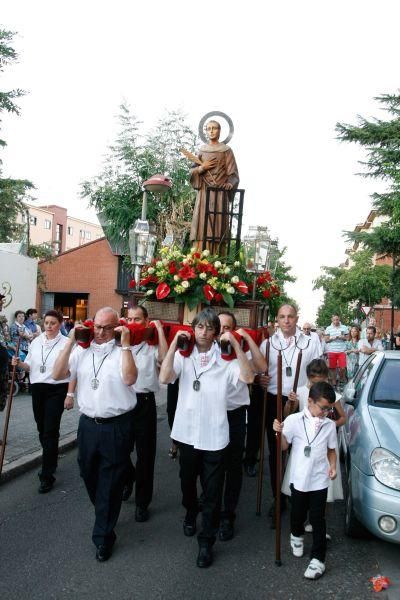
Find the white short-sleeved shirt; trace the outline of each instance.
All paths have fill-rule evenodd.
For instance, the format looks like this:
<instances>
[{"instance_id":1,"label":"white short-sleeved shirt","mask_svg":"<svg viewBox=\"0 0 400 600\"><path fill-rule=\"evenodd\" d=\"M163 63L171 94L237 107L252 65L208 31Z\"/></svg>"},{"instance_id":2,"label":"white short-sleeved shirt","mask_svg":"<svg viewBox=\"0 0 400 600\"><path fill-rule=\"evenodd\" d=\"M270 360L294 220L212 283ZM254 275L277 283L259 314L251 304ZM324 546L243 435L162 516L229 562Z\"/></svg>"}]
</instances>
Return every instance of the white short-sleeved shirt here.
<instances>
[{"instance_id":1,"label":"white short-sleeved shirt","mask_svg":"<svg viewBox=\"0 0 400 600\"><path fill-rule=\"evenodd\" d=\"M337 438L335 422L328 418L320 419L312 416L309 409L305 408L302 412L290 415L284 420L283 434L287 440L292 445L291 454L292 459L289 480L296 490L304 492L313 491L327 488L330 482L329 473L329 464L327 456L328 449L337 449ZM311 447L310 457L305 456L304 449L307 445Z\"/></svg>"},{"instance_id":2,"label":"white short-sleeved shirt","mask_svg":"<svg viewBox=\"0 0 400 600\"><path fill-rule=\"evenodd\" d=\"M229 444L229 429L227 417L227 401L229 385L236 387L239 380L240 370L238 360L229 361L222 360L214 344L210 357L209 363L205 366L199 368L198 359L198 352L196 346L190 357L185 358L178 351L175 353L173 370L179 379L179 393L177 407L171 434L171 438L199 449L214 451L224 449ZM201 384L198 392L193 389L193 383L197 377Z\"/></svg>"},{"instance_id":3,"label":"white short-sleeved shirt","mask_svg":"<svg viewBox=\"0 0 400 600\"><path fill-rule=\"evenodd\" d=\"M358 349L360 350L359 357L359 366L361 366L367 359L370 355L363 352L362 353L362 349L365 345L368 348L374 348L375 351L383 351L383 346L380 340L375 338L371 344L367 339L363 339L358 341Z\"/></svg>"},{"instance_id":4,"label":"white short-sleeved shirt","mask_svg":"<svg viewBox=\"0 0 400 600\"><path fill-rule=\"evenodd\" d=\"M295 376L298 354L302 348L302 359L299 376L298 388L307 384L306 366L314 359L320 358L322 351L320 342L317 336L307 336L302 333L300 329L296 329L295 337L285 338L280 330L270 338L269 368L268 372L271 377L271 380L268 386L268 391L273 394L277 394L277 365L279 350L282 349L282 393L285 397L292 391ZM259 348L261 352L265 357L265 352L267 340L264 340ZM291 367L291 375L287 375L287 367Z\"/></svg>"},{"instance_id":5,"label":"white short-sleeved shirt","mask_svg":"<svg viewBox=\"0 0 400 600\"><path fill-rule=\"evenodd\" d=\"M157 365L158 353L158 346L152 346L144 342L140 344L133 346L132 352L138 371L137 382L132 386L136 393L157 392L159 389L159 370Z\"/></svg>"},{"instance_id":6,"label":"white short-sleeved shirt","mask_svg":"<svg viewBox=\"0 0 400 600\"><path fill-rule=\"evenodd\" d=\"M227 402L227 411L231 411L246 405L250 405L250 400L249 389L248 384L244 383L239 379L235 385L230 385L228 389ZM252 357L250 351L246 351L246 356L249 361ZM219 354L221 349L218 346Z\"/></svg>"},{"instance_id":7,"label":"white short-sleeved shirt","mask_svg":"<svg viewBox=\"0 0 400 600\"><path fill-rule=\"evenodd\" d=\"M109 342L99 345L92 341L88 349L77 346L71 354L69 364L71 379L77 379L78 383L77 390L77 399L80 411L87 416L91 417L108 418L120 415L133 409L136 405L136 394L132 387L122 383L122 348L115 345L115 339ZM98 381L98 389L93 389L90 385L95 376Z\"/></svg>"},{"instance_id":8,"label":"white short-sleeved shirt","mask_svg":"<svg viewBox=\"0 0 400 600\"><path fill-rule=\"evenodd\" d=\"M68 339L60 333L53 339L48 339L45 333L43 333L31 342L28 353L24 361L30 366L30 374L29 376L31 384L41 383L54 384L64 383L69 381L69 377L57 381L52 378L52 370L55 362L59 354L66 344ZM42 365L46 369L43 373L39 370Z\"/></svg>"}]
</instances>

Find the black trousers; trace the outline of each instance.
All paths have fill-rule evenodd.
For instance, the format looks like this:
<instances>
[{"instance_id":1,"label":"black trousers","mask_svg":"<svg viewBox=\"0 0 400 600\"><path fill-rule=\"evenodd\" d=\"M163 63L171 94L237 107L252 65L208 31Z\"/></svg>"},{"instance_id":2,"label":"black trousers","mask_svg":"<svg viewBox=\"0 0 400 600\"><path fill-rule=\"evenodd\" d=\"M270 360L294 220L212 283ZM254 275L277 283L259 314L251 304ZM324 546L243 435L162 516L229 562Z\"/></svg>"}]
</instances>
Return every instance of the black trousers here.
<instances>
[{"instance_id":1,"label":"black trousers","mask_svg":"<svg viewBox=\"0 0 400 600\"><path fill-rule=\"evenodd\" d=\"M8 390L8 382L9 356L7 351L4 346L0 345L0 411L4 410L7 402Z\"/></svg>"},{"instance_id":2,"label":"black trousers","mask_svg":"<svg viewBox=\"0 0 400 600\"><path fill-rule=\"evenodd\" d=\"M173 383L168 384L167 389L167 409L168 423L171 431L172 429L177 405L179 390L179 378Z\"/></svg>"},{"instance_id":3,"label":"black trousers","mask_svg":"<svg viewBox=\"0 0 400 600\"><path fill-rule=\"evenodd\" d=\"M238 503L243 480L242 460L245 442L246 428L246 407L244 406L227 412L229 427L229 435L230 441L225 452L225 485L223 497L223 510L220 517L234 521L235 517L235 513Z\"/></svg>"},{"instance_id":4,"label":"black trousers","mask_svg":"<svg viewBox=\"0 0 400 600\"><path fill-rule=\"evenodd\" d=\"M292 535L299 537L304 534L304 524L309 514L309 521L313 528L313 542L310 556L317 559L322 562L325 562L326 548L326 525L325 514L327 494L327 488L315 491L303 492L296 490L292 483L291 488L291 531Z\"/></svg>"},{"instance_id":5,"label":"black trousers","mask_svg":"<svg viewBox=\"0 0 400 600\"><path fill-rule=\"evenodd\" d=\"M105 423L99 423L83 414L80 418L77 437L78 441L78 462L80 469L80 474L84 481L89 497L95 508L95 522L92 535L92 540L96 546L103 545L112 546L116 538L114 530L119 516L122 502L122 496L131 446L133 423L133 410Z\"/></svg>"},{"instance_id":6,"label":"black trousers","mask_svg":"<svg viewBox=\"0 0 400 600\"><path fill-rule=\"evenodd\" d=\"M60 424L62 414L64 410L64 402L68 387L68 383L52 384L40 383L32 384L32 401L33 413L39 434L39 438L42 449L42 467L39 476L42 481L47 480L54 481L53 476L57 468L58 456L58 447Z\"/></svg>"},{"instance_id":7,"label":"black trousers","mask_svg":"<svg viewBox=\"0 0 400 600\"><path fill-rule=\"evenodd\" d=\"M250 403L247 407L247 431L244 463L248 466L253 466L257 463L260 446L261 426L264 391L259 385L252 385L250 392Z\"/></svg>"},{"instance_id":8,"label":"black trousers","mask_svg":"<svg viewBox=\"0 0 400 600\"><path fill-rule=\"evenodd\" d=\"M153 392L147 393L137 393L137 405L133 412L133 430L131 442L131 452L136 448L137 459L135 467L130 457L128 466L126 484L131 486L136 479L135 492L135 501L137 506L143 508L147 508L151 501L153 493L154 469L156 452L157 432L157 413L156 409L155 396Z\"/></svg>"},{"instance_id":9,"label":"black trousers","mask_svg":"<svg viewBox=\"0 0 400 600\"><path fill-rule=\"evenodd\" d=\"M221 501L224 472L224 457L225 449L216 451L199 450L190 445L179 443L180 455L179 454L182 497L182 503L186 510L189 517L195 518L199 510L197 488L197 481L199 477L203 488L202 501L202 527L197 539L200 546L212 546L215 541L219 525Z\"/></svg>"}]
</instances>

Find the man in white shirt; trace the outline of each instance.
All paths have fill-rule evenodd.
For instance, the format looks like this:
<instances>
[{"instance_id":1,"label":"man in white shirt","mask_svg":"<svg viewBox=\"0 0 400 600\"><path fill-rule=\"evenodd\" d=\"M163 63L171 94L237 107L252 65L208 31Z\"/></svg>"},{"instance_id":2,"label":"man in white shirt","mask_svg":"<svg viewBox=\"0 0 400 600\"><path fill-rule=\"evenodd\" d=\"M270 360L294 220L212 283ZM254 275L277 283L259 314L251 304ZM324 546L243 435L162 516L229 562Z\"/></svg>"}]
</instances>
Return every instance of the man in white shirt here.
<instances>
[{"instance_id":1,"label":"man in white shirt","mask_svg":"<svg viewBox=\"0 0 400 600\"><path fill-rule=\"evenodd\" d=\"M77 398L81 415L77 434L78 444L78 461L81 475L84 481L90 498L95 508L95 522L93 530L92 539L97 548L96 559L102 563L110 558L116 537L114 530L120 511L133 431L133 410L136 405L136 395L132 387L137 378L137 370L130 344L130 332L126 327L120 326L118 313L110 307L104 307L97 312L94 319L94 339L87 350L78 345L73 351L74 341L74 329L66 345L60 354L53 369L53 377L58 381L70 373L71 379L78 381ZM116 347L114 336L116 331L121 333L121 347Z\"/></svg>"},{"instance_id":2,"label":"man in white shirt","mask_svg":"<svg viewBox=\"0 0 400 600\"><path fill-rule=\"evenodd\" d=\"M234 537L234 524L242 483L243 472L242 461L245 443L246 429L246 408L250 403L248 384L238 381L236 386L230 386L228 390L227 405L229 428L229 442L225 456L225 481L223 497L223 509L221 513L221 519L219 533L219 539L226 542ZM250 335L243 329L238 329L237 333L247 342L249 349L246 355L251 362L255 372L264 372L266 368L266 362L257 345ZM221 326L221 334L235 330L237 325L235 315L227 310L218 314Z\"/></svg>"},{"instance_id":3,"label":"man in white shirt","mask_svg":"<svg viewBox=\"0 0 400 600\"><path fill-rule=\"evenodd\" d=\"M360 352L359 357L359 367L366 361L369 356L377 351L383 351L383 346L380 340L376 338L376 326L368 326L366 330L366 339L360 339L358 343L358 347Z\"/></svg>"},{"instance_id":4,"label":"man in white shirt","mask_svg":"<svg viewBox=\"0 0 400 600\"><path fill-rule=\"evenodd\" d=\"M262 375L256 379L262 388L267 389L267 421L266 425L269 453L269 461L271 484L274 500L276 496L276 441L272 428L273 422L277 415L278 369L278 357L280 351L282 355L282 403L283 409L287 401L289 393L293 390L293 386L299 354L302 350L302 356L299 374L298 387L304 386L307 382L306 367L312 360L321 356L322 351L318 336L305 336L297 326L298 316L296 307L287 303L279 308L277 318L279 329L270 339L268 376ZM272 520L271 524L272 528L275 523L275 502L273 502L269 512ZM261 353L265 356L267 339L260 346ZM286 509L286 498L282 495L281 509Z\"/></svg>"},{"instance_id":5,"label":"man in white shirt","mask_svg":"<svg viewBox=\"0 0 400 600\"><path fill-rule=\"evenodd\" d=\"M136 392L137 404L134 410L134 436L132 442L132 451L136 444L137 459L135 468L130 460L123 497L126 501L131 495L135 480L135 499L136 505L135 520L139 522L146 522L149 517L148 507L151 501L153 492L154 468L156 453L157 423L157 416L155 394L159 389L159 367L167 352L168 346L160 320L154 322L158 335L158 345L150 345L145 341L133 347L133 353L138 372L138 376L133 388ZM149 326L148 312L144 306L136 306L128 309L127 321L145 327Z\"/></svg>"},{"instance_id":6,"label":"man in white shirt","mask_svg":"<svg viewBox=\"0 0 400 600\"><path fill-rule=\"evenodd\" d=\"M227 415L227 399L229 386L236 386L239 380L246 384L251 383L254 378L252 368L236 339L228 332L221 335L221 340L228 340L236 351L237 360L229 361L222 360L215 341L220 331L220 322L215 312L210 308L206 308L197 315L192 323L195 337L195 343L192 354L186 358L176 351L179 334L190 338L188 332L178 331L161 366L160 373L160 382L167 384L180 377L178 402L171 437L179 442L180 473L183 505L187 511L183 526L185 536L193 536L196 531L196 520L199 510L197 492L197 480L199 476L203 489L202 528L198 536L199 550L197 561L197 567L209 567L213 561L212 550L219 524L221 496L224 472L224 451L229 442L229 429Z\"/></svg>"}]
</instances>

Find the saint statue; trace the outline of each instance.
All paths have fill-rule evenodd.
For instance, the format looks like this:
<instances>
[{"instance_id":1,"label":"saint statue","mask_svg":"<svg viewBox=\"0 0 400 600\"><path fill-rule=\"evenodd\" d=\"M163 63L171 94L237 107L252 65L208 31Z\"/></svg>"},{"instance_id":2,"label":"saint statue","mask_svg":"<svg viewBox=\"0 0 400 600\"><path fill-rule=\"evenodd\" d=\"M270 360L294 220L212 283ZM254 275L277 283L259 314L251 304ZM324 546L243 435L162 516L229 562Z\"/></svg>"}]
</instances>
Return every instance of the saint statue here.
<instances>
[{"instance_id":1,"label":"saint statue","mask_svg":"<svg viewBox=\"0 0 400 600\"><path fill-rule=\"evenodd\" d=\"M190 183L197 192L197 196L191 226L190 240L198 243L200 248L203 244L207 188L219 188L219 191L209 191L209 211L214 214L207 224L206 238L212 237L214 247L210 248L214 253L217 245L224 245L224 240L229 234L228 206L233 197L233 191L238 187L239 181L238 170L233 152L229 146L219 142L221 127L217 121L209 120L206 127L208 142L200 147L197 164L191 171Z\"/></svg>"}]
</instances>

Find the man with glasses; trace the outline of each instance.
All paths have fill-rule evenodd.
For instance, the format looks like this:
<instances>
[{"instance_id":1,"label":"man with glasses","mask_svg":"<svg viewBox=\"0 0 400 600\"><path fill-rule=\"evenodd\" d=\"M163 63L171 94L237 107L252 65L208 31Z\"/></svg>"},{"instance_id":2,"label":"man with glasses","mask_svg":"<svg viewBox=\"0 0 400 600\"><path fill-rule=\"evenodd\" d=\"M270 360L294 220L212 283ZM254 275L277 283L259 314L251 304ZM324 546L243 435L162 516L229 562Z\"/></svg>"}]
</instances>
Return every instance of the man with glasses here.
<instances>
[{"instance_id":1,"label":"man with glasses","mask_svg":"<svg viewBox=\"0 0 400 600\"><path fill-rule=\"evenodd\" d=\"M104 307L96 313L94 321L94 338L87 350L80 346L74 347L75 339L74 330L71 331L69 340L59 355L53 368L53 377L57 380L63 379L70 374L72 380L78 382L77 398L81 415L77 434L78 444L78 464L89 496L95 508L95 522L93 530L92 539L97 548L96 559L102 563L110 558L116 538L114 530L119 516L133 433L133 416L136 403L136 395L132 387L137 378L137 370L130 342L130 333L128 328L119 325L119 314L111 307ZM115 332L121 332L121 347L115 345Z\"/></svg>"},{"instance_id":2,"label":"man with glasses","mask_svg":"<svg viewBox=\"0 0 400 600\"><path fill-rule=\"evenodd\" d=\"M136 522L146 522L149 517L148 507L152 499L156 448L157 426L157 416L155 396L155 392L159 391L159 367L167 353L168 347L161 322L156 320L154 324L158 334L158 345L150 345L145 341L133 347L133 354L138 370L138 376L133 388L136 392L137 404L134 412L132 448L136 445L137 460L134 468L130 459L123 496L124 501L128 500L132 492L134 481L136 481L135 488L135 500L136 504L135 517ZM148 312L144 306L135 306L128 309L127 321L143 327L149 327Z\"/></svg>"},{"instance_id":3,"label":"man with glasses","mask_svg":"<svg viewBox=\"0 0 400 600\"><path fill-rule=\"evenodd\" d=\"M227 361L222 359L216 343L221 327L217 314L210 308L206 308L197 315L192 324L194 331L195 344L191 356L185 357L177 350L178 336L191 337L188 332L178 331L161 366L160 373L160 382L167 384L180 377L178 402L171 437L179 442L180 473L183 505L187 510L183 526L184 534L190 537L196 533L196 521L199 510L197 491L197 479L200 478L203 491L202 514L202 527L198 536L199 550L197 566L202 568L209 567L213 561L212 550L219 524L221 496L224 473L224 452L229 442L229 428L227 416L227 403L228 389L241 381L247 384L252 382L254 377L252 368L235 337L229 332L222 334L220 340L225 340L231 344L237 356L237 360Z\"/></svg>"}]
</instances>

